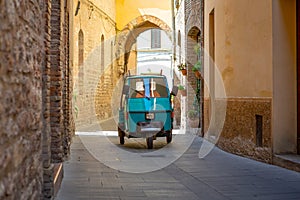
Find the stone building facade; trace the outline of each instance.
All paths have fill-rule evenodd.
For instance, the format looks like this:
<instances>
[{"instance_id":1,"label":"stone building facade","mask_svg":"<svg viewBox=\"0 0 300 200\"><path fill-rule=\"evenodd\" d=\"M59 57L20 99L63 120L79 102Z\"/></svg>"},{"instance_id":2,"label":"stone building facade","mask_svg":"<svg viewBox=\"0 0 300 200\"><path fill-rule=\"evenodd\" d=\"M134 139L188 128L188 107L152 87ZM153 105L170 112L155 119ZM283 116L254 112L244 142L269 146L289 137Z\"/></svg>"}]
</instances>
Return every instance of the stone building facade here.
<instances>
[{"instance_id":1,"label":"stone building facade","mask_svg":"<svg viewBox=\"0 0 300 200\"><path fill-rule=\"evenodd\" d=\"M75 113L76 130L81 130L99 129L99 121L112 117L111 106L111 100L113 89L113 84L118 76L118 70L114 68L115 37L116 33L115 8L115 1L94 0L94 1L85 0L73 1L73 5L75 13L72 19L73 32L71 38L72 51L71 60L72 64L74 67L74 79L73 110Z\"/></svg>"},{"instance_id":2,"label":"stone building facade","mask_svg":"<svg viewBox=\"0 0 300 200\"><path fill-rule=\"evenodd\" d=\"M68 41L70 5L65 1L52 1L35 0L33 1L0 1L0 8L1 21L0 30L0 68L1 72L0 81L0 92L2 97L0 101L0 125L1 129L0 140L1 145L0 166L0 199L52 199L62 177L62 162L68 157L71 138L74 131L74 124L72 119L71 106L72 77L69 62L69 48Z\"/></svg>"},{"instance_id":3,"label":"stone building facade","mask_svg":"<svg viewBox=\"0 0 300 200\"><path fill-rule=\"evenodd\" d=\"M187 121L182 118L183 128L190 128L189 119L189 112L194 109L194 98L197 94L197 85L201 80L200 93L200 125L203 136L226 151L269 163L273 163L298 170L289 163L281 160L281 154L299 154L300 138L297 128L299 111L297 92L298 85L297 80L297 66L299 62L296 53L298 48L296 38L298 27L298 4L294 1L277 0L273 1L249 1L227 0L201 1L179 0L175 2L175 37L176 41L175 60L176 65L183 63L187 65L188 72L186 77L177 72L177 84L182 84L188 89L188 96L181 98L181 109ZM197 59L202 61L201 79L196 79L191 69ZM195 44L200 46L200 55L195 53L193 48Z\"/></svg>"},{"instance_id":4,"label":"stone building facade","mask_svg":"<svg viewBox=\"0 0 300 200\"><path fill-rule=\"evenodd\" d=\"M76 130L80 131L95 130L103 130L107 127L101 127L102 122L109 120L112 122L116 122L118 118L118 108L120 84L124 75L131 69L136 69L136 58L137 54L136 49L136 37L144 31L153 28L158 28L166 32L171 39L171 28L165 21L155 16L161 14L161 12L152 13L152 10L147 11L148 8L156 7L165 9L166 5L170 6L167 2L153 1L145 3L132 0L125 1L83 0L81 1L73 1L74 12L75 12L73 24L74 30L71 37L73 53L70 61L74 67L74 81L73 110L75 115ZM116 123L111 123L110 130L116 130ZM146 10L143 16L139 11L144 9ZM148 11L152 15L147 15ZM132 12L128 13L129 8Z\"/></svg>"},{"instance_id":5,"label":"stone building facade","mask_svg":"<svg viewBox=\"0 0 300 200\"><path fill-rule=\"evenodd\" d=\"M287 1L281 0L270 0L266 1L254 0L215 0L213 1L205 1L204 16L205 20L204 24L205 50L204 74L207 79L207 87L205 91L205 123L206 137L217 143L219 147L227 151L270 163L277 163L277 154L297 154L297 147L299 150L299 132L297 114L297 101L299 103L297 96L297 87L299 90L299 81L297 84L297 71L299 62L297 55L297 34L299 34L298 19L298 11L296 0ZM227 115L222 115L223 119L220 118L220 107L225 101L227 105L221 112L225 111ZM214 133L221 124L223 129L215 137ZM222 88L226 91L221 92Z\"/></svg>"},{"instance_id":6,"label":"stone building facade","mask_svg":"<svg viewBox=\"0 0 300 200\"><path fill-rule=\"evenodd\" d=\"M187 71L187 75L182 75L181 73L175 72L176 76L179 78L177 84L183 85L187 91L187 97L181 96L181 107L182 115L181 120L183 128L201 128L203 123L203 112L204 90L203 67L197 70L201 75L200 77L196 77L192 67L198 62L203 63L203 14L203 1L180 0L174 1L175 13L175 59L174 61L176 66L183 64L186 66ZM196 119L191 120L191 116L192 113L196 114ZM202 136L203 128L196 131Z\"/></svg>"}]
</instances>

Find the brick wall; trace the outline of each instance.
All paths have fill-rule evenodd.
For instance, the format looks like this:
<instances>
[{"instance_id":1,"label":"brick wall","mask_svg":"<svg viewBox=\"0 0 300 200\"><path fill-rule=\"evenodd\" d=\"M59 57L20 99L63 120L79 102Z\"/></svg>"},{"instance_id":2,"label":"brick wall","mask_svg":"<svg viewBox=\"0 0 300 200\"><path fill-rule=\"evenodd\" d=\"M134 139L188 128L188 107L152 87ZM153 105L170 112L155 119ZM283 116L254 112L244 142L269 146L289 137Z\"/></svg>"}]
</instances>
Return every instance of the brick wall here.
<instances>
[{"instance_id":1,"label":"brick wall","mask_svg":"<svg viewBox=\"0 0 300 200\"><path fill-rule=\"evenodd\" d=\"M52 25L51 34L51 46L50 51L51 63L50 80L51 78L50 93L50 106L51 104L50 113L51 135L51 158L53 163L62 162L63 160L63 147L62 143L63 133L63 111L62 106L63 102L62 95L62 91L64 86L63 83L63 68L61 67L63 64L63 59L64 53L63 49L62 42L61 26L63 22L62 16L60 15L61 5L60 0L52 0L51 15L51 27Z\"/></svg>"},{"instance_id":2,"label":"brick wall","mask_svg":"<svg viewBox=\"0 0 300 200\"><path fill-rule=\"evenodd\" d=\"M62 161L69 153L70 141L74 131L74 124L72 120L71 106L70 102L72 94L72 78L69 67L68 23L68 9L65 4L60 5L60 1L41 0L21 1L0 1L0 15L1 19L0 34L0 92L1 96L0 105L0 126L1 130L0 137L0 199L54 199L54 167L53 163ZM59 143L59 147L55 146Z\"/></svg>"},{"instance_id":3,"label":"brick wall","mask_svg":"<svg viewBox=\"0 0 300 200\"><path fill-rule=\"evenodd\" d=\"M65 158L69 157L70 151L71 140L75 130L72 109L72 96L73 84L72 67L70 64L70 60L69 29L70 31L69 24L70 18L69 14L70 10L70 4L71 3L67 2L65 3L63 11L64 17L63 36L64 57L64 62L62 67L63 69L64 84L63 91L63 111L64 121L63 125L64 129L63 148L63 150Z\"/></svg>"},{"instance_id":4,"label":"brick wall","mask_svg":"<svg viewBox=\"0 0 300 200\"><path fill-rule=\"evenodd\" d=\"M40 8L42 1L35 0L27 1L29 0L20 1L13 0L9 1L0 1L0 16L1 20L0 31L0 91L1 95L0 104L0 169L0 199L39 199L42 189L42 167L41 156L42 148L41 144L42 124L42 86L41 82L42 78L42 71L41 66L43 61L44 53L43 48L44 44L43 31L42 11Z\"/></svg>"},{"instance_id":5,"label":"brick wall","mask_svg":"<svg viewBox=\"0 0 300 200\"><path fill-rule=\"evenodd\" d=\"M192 70L193 66L197 61L199 59L194 49L195 45L200 44L203 48L203 45L201 45L201 41L198 41L198 37L203 38L203 11L202 6L203 8L203 0L195 1L187 0L189 1L185 1L185 25L186 23L185 29L186 33L185 34L186 38L185 39L187 45L185 50L186 52L186 62L188 65L188 71L187 75L188 87L187 110L187 114L191 110L195 110L196 106L200 106L200 117L201 122L199 123L203 126L203 97L203 80L201 80L202 85L199 92L197 90L197 78ZM196 98L197 92L200 97L200 105ZM204 74L202 68L201 74Z\"/></svg>"},{"instance_id":6,"label":"brick wall","mask_svg":"<svg viewBox=\"0 0 300 200\"><path fill-rule=\"evenodd\" d=\"M65 1L57 0L53 0L51 8L51 41L50 56L51 60L50 81L51 79L50 88L50 113L51 135L51 156L53 164L61 162L69 155L71 138L74 131L74 125L72 117L71 101L72 97L72 80L71 71L69 65L69 19L68 6Z\"/></svg>"},{"instance_id":7,"label":"brick wall","mask_svg":"<svg viewBox=\"0 0 300 200\"><path fill-rule=\"evenodd\" d=\"M247 157L269 163L272 163L272 156L271 125L271 115L272 103L271 98L227 98L227 104L226 117L223 129L217 144L221 148L226 151ZM261 144L257 144L257 137L258 123L256 117L258 115L262 116L261 130L262 134L261 140Z\"/></svg>"},{"instance_id":8,"label":"brick wall","mask_svg":"<svg viewBox=\"0 0 300 200\"><path fill-rule=\"evenodd\" d=\"M44 24L44 49L46 53L42 65L42 71L43 75L42 80L42 85L43 89L42 94L43 121L42 138L42 149L43 171L43 187L42 191L43 193L41 198L51 198L54 192L53 189L53 181L54 177L53 172L54 171L53 164L51 164L51 152L50 148L51 140L50 114L50 98L49 94L50 88L50 57L49 53L51 38L51 27L50 23L51 11L51 4L49 0L44 0L43 9L44 15L43 13L45 23Z\"/></svg>"}]
</instances>

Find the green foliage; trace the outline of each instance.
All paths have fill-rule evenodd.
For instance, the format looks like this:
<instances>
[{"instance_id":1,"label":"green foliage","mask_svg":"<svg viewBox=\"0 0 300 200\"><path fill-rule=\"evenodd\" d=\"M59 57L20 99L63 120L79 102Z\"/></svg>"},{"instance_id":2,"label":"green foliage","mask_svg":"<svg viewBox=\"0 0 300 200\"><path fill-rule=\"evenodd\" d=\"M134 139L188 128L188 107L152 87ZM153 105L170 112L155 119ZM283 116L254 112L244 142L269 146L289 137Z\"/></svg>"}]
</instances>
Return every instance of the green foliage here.
<instances>
[{"instance_id":1,"label":"green foliage","mask_svg":"<svg viewBox=\"0 0 300 200\"><path fill-rule=\"evenodd\" d=\"M193 72L197 71L201 71L202 64L200 60L198 60L195 64L192 69Z\"/></svg>"},{"instance_id":2,"label":"green foliage","mask_svg":"<svg viewBox=\"0 0 300 200\"><path fill-rule=\"evenodd\" d=\"M200 52L200 44L198 42L194 47L194 52L197 54L201 53Z\"/></svg>"},{"instance_id":3,"label":"green foliage","mask_svg":"<svg viewBox=\"0 0 300 200\"><path fill-rule=\"evenodd\" d=\"M178 90L184 90L186 88L182 85L178 85Z\"/></svg>"},{"instance_id":4,"label":"green foliage","mask_svg":"<svg viewBox=\"0 0 300 200\"><path fill-rule=\"evenodd\" d=\"M197 119L199 117L199 113L195 110L189 110L188 113L188 118L192 120Z\"/></svg>"},{"instance_id":5,"label":"green foliage","mask_svg":"<svg viewBox=\"0 0 300 200\"><path fill-rule=\"evenodd\" d=\"M182 63L177 66L179 71L186 69L186 65Z\"/></svg>"}]
</instances>

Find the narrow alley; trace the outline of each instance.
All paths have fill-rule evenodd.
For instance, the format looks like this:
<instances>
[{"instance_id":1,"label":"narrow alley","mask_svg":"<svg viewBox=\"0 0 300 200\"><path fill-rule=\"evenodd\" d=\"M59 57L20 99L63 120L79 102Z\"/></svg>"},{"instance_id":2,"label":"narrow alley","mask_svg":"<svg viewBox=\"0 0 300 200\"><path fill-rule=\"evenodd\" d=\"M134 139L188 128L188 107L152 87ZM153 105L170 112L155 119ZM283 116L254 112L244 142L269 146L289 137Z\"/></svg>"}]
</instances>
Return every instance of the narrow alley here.
<instances>
[{"instance_id":1,"label":"narrow alley","mask_svg":"<svg viewBox=\"0 0 300 200\"><path fill-rule=\"evenodd\" d=\"M81 141L82 136L76 135L71 146L71 158L64 163L64 178L56 200L95 199L113 199L130 200L135 199L139 200L148 199L176 199L180 200L184 199L219 200L252 200L256 199L263 200L296 200L300 199L300 174L280 167L266 164L249 159L227 153L216 147L204 158L199 158L199 150L202 144L203 139L199 137L195 137L190 147L173 163L161 169L144 173L131 173L125 172L111 168L94 158ZM89 133L86 137L107 137L115 145L115 148L122 148L135 154L137 150L147 152L148 151L143 143L132 142L126 147L119 147L117 136L90 136L94 133ZM139 156L137 153L134 165L138 167L143 167L143 163L139 163ZM167 144L163 141L156 141L159 143L155 150L162 148ZM178 148L182 143L175 142L170 144L170 148ZM102 149L103 156L108 153L106 149ZM94 148L101 148L100 144L99 146Z\"/></svg>"},{"instance_id":2,"label":"narrow alley","mask_svg":"<svg viewBox=\"0 0 300 200\"><path fill-rule=\"evenodd\" d=\"M300 1L292 0L0 0L0 200L38 200L117 199L162 199L253 200L300 200Z\"/></svg>"}]
</instances>

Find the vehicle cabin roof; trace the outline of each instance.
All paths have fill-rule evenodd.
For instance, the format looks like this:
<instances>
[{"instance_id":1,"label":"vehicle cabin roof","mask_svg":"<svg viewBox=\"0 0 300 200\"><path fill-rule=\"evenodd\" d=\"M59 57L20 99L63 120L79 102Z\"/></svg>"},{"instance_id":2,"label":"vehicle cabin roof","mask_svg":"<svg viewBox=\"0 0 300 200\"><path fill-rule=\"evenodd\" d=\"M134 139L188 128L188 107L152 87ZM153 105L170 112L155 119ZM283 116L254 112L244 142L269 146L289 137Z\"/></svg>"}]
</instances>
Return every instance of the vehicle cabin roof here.
<instances>
[{"instance_id":1,"label":"vehicle cabin roof","mask_svg":"<svg viewBox=\"0 0 300 200\"><path fill-rule=\"evenodd\" d=\"M167 76L163 75L151 74L147 74L143 75L132 75L125 77L129 79L134 78L164 78Z\"/></svg>"}]
</instances>

